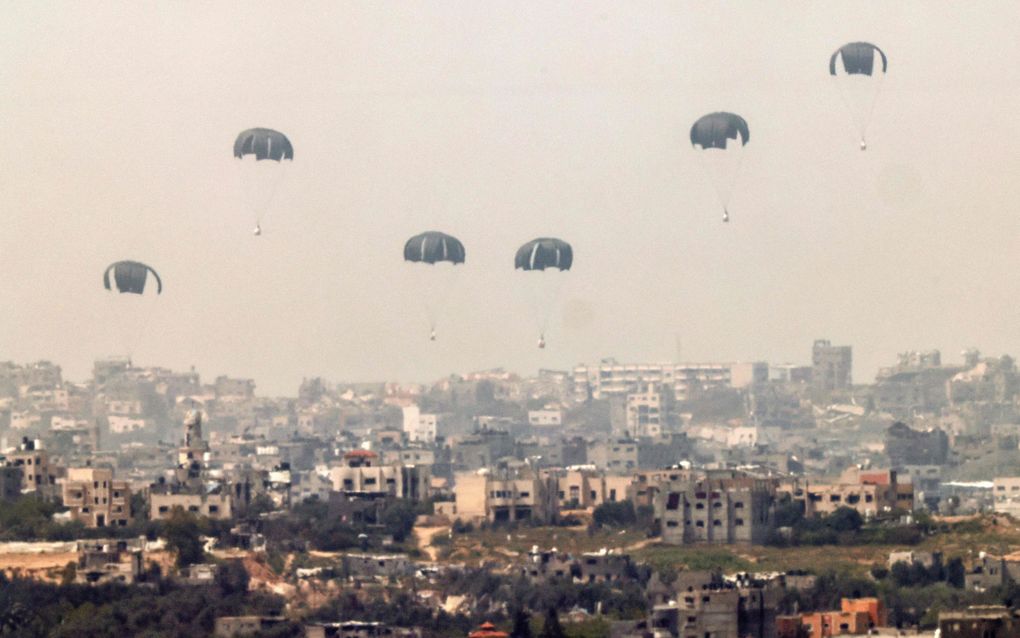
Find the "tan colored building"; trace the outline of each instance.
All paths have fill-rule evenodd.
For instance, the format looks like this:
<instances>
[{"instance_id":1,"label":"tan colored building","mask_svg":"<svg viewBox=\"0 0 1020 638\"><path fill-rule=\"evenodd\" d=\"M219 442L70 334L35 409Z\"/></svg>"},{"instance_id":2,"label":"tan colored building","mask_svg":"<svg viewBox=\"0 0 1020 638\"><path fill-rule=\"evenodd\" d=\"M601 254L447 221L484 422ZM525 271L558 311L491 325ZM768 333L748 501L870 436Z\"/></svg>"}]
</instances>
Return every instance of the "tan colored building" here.
<instances>
[{"instance_id":1,"label":"tan colored building","mask_svg":"<svg viewBox=\"0 0 1020 638\"><path fill-rule=\"evenodd\" d=\"M229 494L213 492L209 493L175 493L171 491L160 493L153 491L150 495L150 519L155 520L170 518L175 508L207 518L225 520L233 517L233 501Z\"/></svg>"},{"instance_id":2,"label":"tan colored building","mask_svg":"<svg viewBox=\"0 0 1020 638\"><path fill-rule=\"evenodd\" d=\"M558 513L556 488L557 483L554 477L543 477L529 467L519 468L505 468L489 473L467 472L457 473L455 480L455 517L462 521L476 521L505 522L527 520L550 522Z\"/></svg>"},{"instance_id":3,"label":"tan colored building","mask_svg":"<svg viewBox=\"0 0 1020 638\"><path fill-rule=\"evenodd\" d=\"M51 462L47 451L41 447L40 442L26 439L22 441L18 449L6 455L6 465L22 468L22 480L21 489L22 493L38 493L45 497L55 497L58 493L58 479L62 473L62 469Z\"/></svg>"},{"instance_id":4,"label":"tan colored building","mask_svg":"<svg viewBox=\"0 0 1020 638\"><path fill-rule=\"evenodd\" d=\"M627 499L629 489L634 480L632 476L609 475L593 470L577 470L555 471L547 474L555 477L557 489L557 501L560 509L592 509L606 502L619 502Z\"/></svg>"},{"instance_id":5,"label":"tan colored building","mask_svg":"<svg viewBox=\"0 0 1020 638\"><path fill-rule=\"evenodd\" d=\"M833 483L815 483L807 480L792 482L785 487L795 500L800 500L805 503L805 516L827 515L844 506L854 509L867 518L901 512L910 512L913 508L914 496L912 483L898 483L896 472L891 470L863 470L856 467L850 467Z\"/></svg>"},{"instance_id":6,"label":"tan colored building","mask_svg":"<svg viewBox=\"0 0 1020 638\"><path fill-rule=\"evenodd\" d=\"M430 473L428 465L406 465L398 463L387 465L380 465L378 454L368 450L356 449L345 453L343 465L331 468L329 474L333 491L347 493L364 493L383 494L394 497L418 500L428 498L430 491Z\"/></svg>"},{"instance_id":7,"label":"tan colored building","mask_svg":"<svg viewBox=\"0 0 1020 638\"><path fill-rule=\"evenodd\" d=\"M1020 477L997 477L993 479L993 485L994 511L998 513L1010 515L1016 518L1020 518Z\"/></svg>"},{"instance_id":8,"label":"tan colored building","mask_svg":"<svg viewBox=\"0 0 1020 638\"><path fill-rule=\"evenodd\" d=\"M131 492L129 482L121 480L114 480L112 470L103 468L72 468L67 470L67 477L63 480L62 493L64 506L69 508L72 519L81 522L90 528L115 527L126 527L131 521Z\"/></svg>"}]
</instances>

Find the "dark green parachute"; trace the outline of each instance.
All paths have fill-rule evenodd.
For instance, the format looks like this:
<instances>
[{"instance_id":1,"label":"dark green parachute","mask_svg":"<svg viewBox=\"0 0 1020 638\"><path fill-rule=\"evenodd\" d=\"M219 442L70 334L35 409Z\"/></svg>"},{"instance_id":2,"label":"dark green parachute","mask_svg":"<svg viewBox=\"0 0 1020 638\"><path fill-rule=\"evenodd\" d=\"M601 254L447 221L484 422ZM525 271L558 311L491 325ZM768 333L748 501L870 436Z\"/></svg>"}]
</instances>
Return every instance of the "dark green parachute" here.
<instances>
[{"instance_id":1,"label":"dark green parachute","mask_svg":"<svg viewBox=\"0 0 1020 638\"><path fill-rule=\"evenodd\" d=\"M274 130L265 128L253 128L241 132L235 140L233 153L236 158L242 158L248 155L254 155L257 160L267 160L280 161L284 159L293 160L294 153L292 144L284 134Z\"/></svg>"},{"instance_id":2,"label":"dark green parachute","mask_svg":"<svg viewBox=\"0 0 1020 638\"><path fill-rule=\"evenodd\" d=\"M110 277L111 270L114 275L114 284L117 292L122 294L126 293L142 295L145 289L149 272L154 277L157 287L157 295L162 293L162 284L161 279L156 271L148 265L136 261L124 260L110 265L104 273L103 280L104 287L108 290L113 290L111 286Z\"/></svg>"},{"instance_id":3,"label":"dark green parachute","mask_svg":"<svg viewBox=\"0 0 1020 638\"><path fill-rule=\"evenodd\" d=\"M431 264L439 262L447 262L458 264L465 262L465 249L461 241L450 235L436 231L428 231L414 236L407 240L404 247L404 261Z\"/></svg>"},{"instance_id":4,"label":"dark green parachute","mask_svg":"<svg viewBox=\"0 0 1020 638\"><path fill-rule=\"evenodd\" d=\"M564 241L556 238L538 238L524 244L517 250L515 258L515 269L522 269L526 271L554 268L564 271L571 268L573 256L571 245Z\"/></svg>"},{"instance_id":5,"label":"dark green parachute","mask_svg":"<svg viewBox=\"0 0 1020 638\"><path fill-rule=\"evenodd\" d=\"M747 123L741 116L726 112L715 112L699 118L692 127L690 133L690 139L693 146L699 146L704 149L716 148L723 149L727 148L728 140L739 140L742 146L747 144L749 140L749 128Z\"/></svg>"},{"instance_id":6,"label":"dark green parachute","mask_svg":"<svg viewBox=\"0 0 1020 638\"><path fill-rule=\"evenodd\" d=\"M881 72L885 73L887 69L887 58L885 54L879 47L867 42L852 42L844 45L835 51L830 58L829 69L831 75L837 76L837 60L841 58L843 69L847 75L873 75L875 71L875 64L876 55L881 61Z\"/></svg>"}]
</instances>

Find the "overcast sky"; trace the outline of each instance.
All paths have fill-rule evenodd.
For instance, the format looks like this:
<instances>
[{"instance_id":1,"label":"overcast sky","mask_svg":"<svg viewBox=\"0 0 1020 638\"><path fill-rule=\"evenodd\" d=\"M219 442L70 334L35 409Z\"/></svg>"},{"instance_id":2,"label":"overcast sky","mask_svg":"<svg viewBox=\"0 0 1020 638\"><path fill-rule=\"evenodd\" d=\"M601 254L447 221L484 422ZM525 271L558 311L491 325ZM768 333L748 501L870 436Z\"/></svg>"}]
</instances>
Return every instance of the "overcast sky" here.
<instances>
[{"instance_id":1,"label":"overcast sky","mask_svg":"<svg viewBox=\"0 0 1020 638\"><path fill-rule=\"evenodd\" d=\"M684 360L806 362L817 336L855 347L855 380L868 381L901 350L940 348L951 362L963 347L1020 355L1020 117L1020 15L1015 0L979 2L501 2L443 0L432 2L21 2L0 7L0 211L0 359L57 361L74 380L87 378L93 359L124 350L115 318L117 297L101 289L102 270L118 259L139 259L159 269L166 287L134 353L136 362L256 378L261 394L293 394L304 375L335 380L430 380L450 372L501 365L524 373L612 356L625 361L675 359L678 337ZM468 255L435 344L428 342L418 291L410 285L400 252L405 238L427 229L445 230L463 240ZM296 152L261 238L252 237L231 146L238 131L259 125L287 133ZM721 224L717 198L686 138L692 121L716 109L741 113L752 130L728 225ZM889 55L889 71L871 124L869 151L859 152L850 117L826 70L833 49L854 39L875 42ZM523 273L512 271L513 251L527 239L559 235L574 244L575 264L550 324L547 349L539 352Z\"/></svg>"}]
</instances>

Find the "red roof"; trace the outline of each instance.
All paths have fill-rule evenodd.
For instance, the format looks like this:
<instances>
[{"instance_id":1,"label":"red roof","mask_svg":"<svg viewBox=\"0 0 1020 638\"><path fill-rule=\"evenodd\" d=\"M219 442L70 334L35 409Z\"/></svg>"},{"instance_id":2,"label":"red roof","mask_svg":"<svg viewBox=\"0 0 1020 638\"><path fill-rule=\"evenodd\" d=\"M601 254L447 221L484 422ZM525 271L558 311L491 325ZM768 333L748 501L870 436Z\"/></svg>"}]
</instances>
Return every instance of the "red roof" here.
<instances>
[{"instance_id":1,"label":"red roof","mask_svg":"<svg viewBox=\"0 0 1020 638\"><path fill-rule=\"evenodd\" d=\"M379 456L374 452L369 450L359 449L355 449L346 453L344 457L356 457L373 458Z\"/></svg>"},{"instance_id":2,"label":"red roof","mask_svg":"<svg viewBox=\"0 0 1020 638\"><path fill-rule=\"evenodd\" d=\"M469 634L469 638L508 638L508 633L497 631L494 625L490 622L485 622L475 631Z\"/></svg>"}]
</instances>

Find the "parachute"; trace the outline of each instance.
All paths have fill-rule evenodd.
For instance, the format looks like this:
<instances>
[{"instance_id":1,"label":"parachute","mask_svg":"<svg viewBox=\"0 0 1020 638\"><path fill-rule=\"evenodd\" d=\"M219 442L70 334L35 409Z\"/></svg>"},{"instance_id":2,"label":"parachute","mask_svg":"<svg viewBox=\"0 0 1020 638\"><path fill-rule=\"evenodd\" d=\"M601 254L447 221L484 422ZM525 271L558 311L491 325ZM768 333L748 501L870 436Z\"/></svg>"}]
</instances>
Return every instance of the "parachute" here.
<instances>
[{"instance_id":1,"label":"parachute","mask_svg":"<svg viewBox=\"0 0 1020 638\"><path fill-rule=\"evenodd\" d=\"M558 304L565 273L571 269L573 261L573 251L570 244L560 239L552 238L538 238L524 244L517 250L514 261L515 269L535 274L530 276L528 291L539 333L538 348L544 349L546 345L545 334L553 311Z\"/></svg>"},{"instance_id":2,"label":"parachute","mask_svg":"<svg viewBox=\"0 0 1020 638\"><path fill-rule=\"evenodd\" d=\"M157 300L161 294L163 287L160 275L149 265L137 261L126 260L116 262L107 267L103 274L103 285L106 290L116 293L110 296L110 303L104 314L104 324L109 332L126 352L129 358L133 355L138 344L143 341L149 323L156 312ZM154 285L150 286L150 277Z\"/></svg>"},{"instance_id":3,"label":"parachute","mask_svg":"<svg viewBox=\"0 0 1020 638\"><path fill-rule=\"evenodd\" d=\"M110 265L103 274L103 282L105 289L112 290L109 273L113 272L116 292L123 294L127 293L140 295L144 293L149 274L151 273L157 285L156 294L162 294L162 282L157 272L146 264L134 261L124 260Z\"/></svg>"},{"instance_id":4,"label":"parachute","mask_svg":"<svg viewBox=\"0 0 1020 638\"><path fill-rule=\"evenodd\" d=\"M463 244L456 238L441 232L429 231L412 237L405 243L404 252L404 260L411 262L418 262L432 264L439 262L463 263L465 259L465 250Z\"/></svg>"},{"instance_id":5,"label":"parachute","mask_svg":"<svg viewBox=\"0 0 1020 638\"><path fill-rule=\"evenodd\" d=\"M714 112L699 118L693 125L690 132L690 140L693 148L697 150L723 207L723 222L729 222L728 208L733 188L738 177L743 158L743 151L750 138L748 123L741 116L726 112Z\"/></svg>"},{"instance_id":6,"label":"parachute","mask_svg":"<svg viewBox=\"0 0 1020 638\"><path fill-rule=\"evenodd\" d=\"M421 291L421 297L430 330L430 340L435 341L438 318L453 287L457 272L456 266L465 262L466 253L462 242L453 236L437 231L429 231L411 237L405 244L403 253L405 262L410 265L411 275L416 289Z\"/></svg>"},{"instance_id":7,"label":"parachute","mask_svg":"<svg viewBox=\"0 0 1020 638\"><path fill-rule=\"evenodd\" d=\"M283 133L268 128L253 128L241 132L234 142L233 155L240 163L242 188L246 204L254 218L255 226L253 232L258 237L262 232L262 223L269 212L273 200L285 173L287 165L293 160L294 152L291 142Z\"/></svg>"},{"instance_id":8,"label":"parachute","mask_svg":"<svg viewBox=\"0 0 1020 638\"><path fill-rule=\"evenodd\" d=\"M875 45L867 42L853 42L844 45L835 51L829 59L829 73L835 80L841 95L852 117L860 138L860 148L865 151L867 147L866 134L887 69L888 63L886 54Z\"/></svg>"},{"instance_id":9,"label":"parachute","mask_svg":"<svg viewBox=\"0 0 1020 638\"><path fill-rule=\"evenodd\" d=\"M515 269L543 271L548 268L553 268L563 271L570 269L573 261L572 247L565 241L554 238L539 238L526 243L519 248L515 256Z\"/></svg>"}]
</instances>

